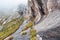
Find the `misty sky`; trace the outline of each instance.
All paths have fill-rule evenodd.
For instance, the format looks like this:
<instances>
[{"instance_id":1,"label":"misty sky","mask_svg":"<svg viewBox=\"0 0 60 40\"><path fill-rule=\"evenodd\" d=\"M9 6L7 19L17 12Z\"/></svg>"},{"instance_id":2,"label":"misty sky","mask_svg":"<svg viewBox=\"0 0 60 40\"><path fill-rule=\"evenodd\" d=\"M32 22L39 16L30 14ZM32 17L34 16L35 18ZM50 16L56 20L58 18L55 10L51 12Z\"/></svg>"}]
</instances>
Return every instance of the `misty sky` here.
<instances>
[{"instance_id":1,"label":"misty sky","mask_svg":"<svg viewBox=\"0 0 60 40\"><path fill-rule=\"evenodd\" d=\"M27 0L0 0L0 13L1 15L1 11L6 11L13 10L15 7L16 9L19 4L27 4Z\"/></svg>"},{"instance_id":2,"label":"misty sky","mask_svg":"<svg viewBox=\"0 0 60 40\"><path fill-rule=\"evenodd\" d=\"M27 0L0 0L0 9L3 8L10 8L15 7L20 4L22 3L25 4L27 3Z\"/></svg>"}]
</instances>

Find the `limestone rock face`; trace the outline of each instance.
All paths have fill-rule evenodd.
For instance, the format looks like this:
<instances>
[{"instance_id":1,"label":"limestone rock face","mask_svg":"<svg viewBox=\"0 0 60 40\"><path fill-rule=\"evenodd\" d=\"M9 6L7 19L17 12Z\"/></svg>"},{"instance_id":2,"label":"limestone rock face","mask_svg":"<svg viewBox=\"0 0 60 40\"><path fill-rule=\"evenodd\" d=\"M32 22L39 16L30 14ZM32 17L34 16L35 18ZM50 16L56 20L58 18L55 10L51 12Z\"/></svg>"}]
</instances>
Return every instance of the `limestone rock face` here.
<instances>
[{"instance_id":1,"label":"limestone rock face","mask_svg":"<svg viewBox=\"0 0 60 40\"><path fill-rule=\"evenodd\" d=\"M35 16L35 22L36 24L39 20L40 22L41 17L41 13L38 7L38 4L36 0L29 0L29 2L30 6L29 4L31 12L29 13L33 13L31 14Z\"/></svg>"},{"instance_id":2,"label":"limestone rock face","mask_svg":"<svg viewBox=\"0 0 60 40\"><path fill-rule=\"evenodd\" d=\"M47 0L41 0L42 4L42 8L45 15L49 14L48 13L47 6Z\"/></svg>"},{"instance_id":3,"label":"limestone rock face","mask_svg":"<svg viewBox=\"0 0 60 40\"><path fill-rule=\"evenodd\" d=\"M60 0L57 0L58 6L57 8L60 10Z\"/></svg>"},{"instance_id":4,"label":"limestone rock face","mask_svg":"<svg viewBox=\"0 0 60 40\"><path fill-rule=\"evenodd\" d=\"M53 10L57 7L57 0L47 0L47 5L48 11L52 11Z\"/></svg>"},{"instance_id":5,"label":"limestone rock face","mask_svg":"<svg viewBox=\"0 0 60 40\"><path fill-rule=\"evenodd\" d=\"M60 18L60 0L47 0L47 4L48 14L46 18L41 22L35 26L34 25L34 30L35 28L38 34L40 33L38 32L41 32L40 36L42 37L42 40L60 40L60 30L59 32L60 28L60 20L59 22Z\"/></svg>"}]
</instances>

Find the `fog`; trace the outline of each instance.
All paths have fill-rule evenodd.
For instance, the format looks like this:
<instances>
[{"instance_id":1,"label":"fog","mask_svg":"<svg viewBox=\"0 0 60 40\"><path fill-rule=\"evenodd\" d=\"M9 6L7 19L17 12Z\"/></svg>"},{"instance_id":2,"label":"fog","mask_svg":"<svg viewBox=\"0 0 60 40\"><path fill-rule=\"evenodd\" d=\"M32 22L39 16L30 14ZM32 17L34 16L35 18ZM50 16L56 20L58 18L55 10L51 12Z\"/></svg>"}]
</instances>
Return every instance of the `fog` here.
<instances>
[{"instance_id":1,"label":"fog","mask_svg":"<svg viewBox=\"0 0 60 40\"><path fill-rule=\"evenodd\" d=\"M0 0L0 16L2 14L12 14L9 12L12 12L16 10L18 6L18 5L22 4L26 5L27 4L27 0ZM8 13L6 13L6 12L7 12Z\"/></svg>"}]
</instances>

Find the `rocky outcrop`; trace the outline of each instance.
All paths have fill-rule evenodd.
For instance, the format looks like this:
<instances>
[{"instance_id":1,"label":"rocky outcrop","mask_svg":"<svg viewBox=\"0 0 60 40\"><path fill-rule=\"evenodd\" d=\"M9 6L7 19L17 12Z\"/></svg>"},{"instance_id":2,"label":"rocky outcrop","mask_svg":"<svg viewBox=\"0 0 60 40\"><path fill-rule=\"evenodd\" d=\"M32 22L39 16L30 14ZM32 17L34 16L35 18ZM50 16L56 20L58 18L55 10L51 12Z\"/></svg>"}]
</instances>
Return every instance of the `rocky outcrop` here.
<instances>
[{"instance_id":1,"label":"rocky outcrop","mask_svg":"<svg viewBox=\"0 0 60 40\"><path fill-rule=\"evenodd\" d=\"M35 17L35 22L36 24L39 20L40 22L41 17L41 13L38 7L38 4L36 0L29 0L31 11L32 15Z\"/></svg>"},{"instance_id":2,"label":"rocky outcrop","mask_svg":"<svg viewBox=\"0 0 60 40\"><path fill-rule=\"evenodd\" d=\"M34 25L34 30L35 28L38 34L39 34L40 31L42 33L39 35L43 35L41 36L42 38L42 40L60 40L60 30L59 32L60 28L60 20L59 22L60 18L60 11L59 6L60 4L57 2L60 0L48 0L47 3L48 14L46 18L41 22L35 26Z\"/></svg>"},{"instance_id":3,"label":"rocky outcrop","mask_svg":"<svg viewBox=\"0 0 60 40\"><path fill-rule=\"evenodd\" d=\"M47 5L48 11L52 11L56 9L57 7L57 0L48 0L47 3Z\"/></svg>"}]
</instances>

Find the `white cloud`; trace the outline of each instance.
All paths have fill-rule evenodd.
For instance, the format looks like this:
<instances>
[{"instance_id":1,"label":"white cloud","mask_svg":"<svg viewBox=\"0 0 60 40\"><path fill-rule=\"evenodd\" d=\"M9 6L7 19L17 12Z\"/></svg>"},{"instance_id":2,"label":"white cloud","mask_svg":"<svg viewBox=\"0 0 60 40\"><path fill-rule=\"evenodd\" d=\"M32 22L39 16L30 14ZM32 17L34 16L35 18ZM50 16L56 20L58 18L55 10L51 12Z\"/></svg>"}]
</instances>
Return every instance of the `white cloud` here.
<instances>
[{"instance_id":1,"label":"white cloud","mask_svg":"<svg viewBox=\"0 0 60 40\"><path fill-rule=\"evenodd\" d=\"M0 0L0 8L9 8L14 7L22 3L25 4L27 3L27 0Z\"/></svg>"},{"instance_id":2,"label":"white cloud","mask_svg":"<svg viewBox=\"0 0 60 40\"><path fill-rule=\"evenodd\" d=\"M11 14L10 11L12 12L12 9L14 11L17 7L19 4L27 4L27 0L0 0L0 10L0 14L3 14L1 12L4 12L4 15L6 11L7 13L6 14ZM8 13L8 12L9 12L10 13Z\"/></svg>"}]
</instances>

